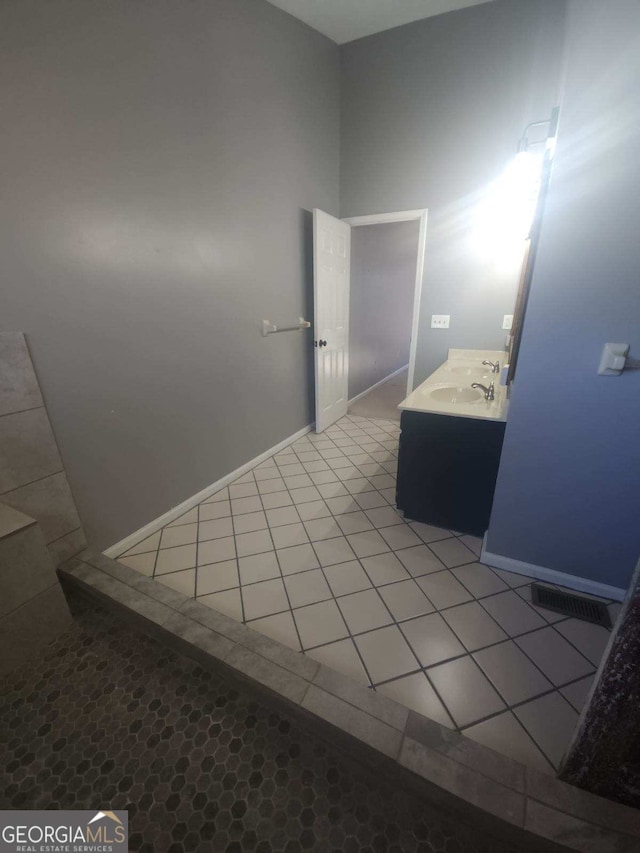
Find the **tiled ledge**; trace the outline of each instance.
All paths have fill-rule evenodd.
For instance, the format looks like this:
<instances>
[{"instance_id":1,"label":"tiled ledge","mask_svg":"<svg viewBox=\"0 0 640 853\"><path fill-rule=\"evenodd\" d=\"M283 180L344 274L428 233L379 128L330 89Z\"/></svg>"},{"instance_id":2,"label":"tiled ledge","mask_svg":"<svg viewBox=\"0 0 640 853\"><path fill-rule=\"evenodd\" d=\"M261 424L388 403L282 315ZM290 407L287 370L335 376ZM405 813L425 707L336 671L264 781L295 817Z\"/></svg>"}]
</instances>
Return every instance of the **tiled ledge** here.
<instances>
[{"instance_id":1,"label":"tiled ledge","mask_svg":"<svg viewBox=\"0 0 640 853\"><path fill-rule=\"evenodd\" d=\"M223 615L104 556L85 552L58 569L62 579L105 602L144 629L206 666L243 681L244 686L258 692L264 700L285 708L308 724L325 728L331 739L363 760L397 779L397 783L461 811L487 826L487 831L511 839L524 850L547 851L573 850L588 853L628 853L640 849L640 812L590 794L530 769L426 718Z\"/></svg>"}]
</instances>

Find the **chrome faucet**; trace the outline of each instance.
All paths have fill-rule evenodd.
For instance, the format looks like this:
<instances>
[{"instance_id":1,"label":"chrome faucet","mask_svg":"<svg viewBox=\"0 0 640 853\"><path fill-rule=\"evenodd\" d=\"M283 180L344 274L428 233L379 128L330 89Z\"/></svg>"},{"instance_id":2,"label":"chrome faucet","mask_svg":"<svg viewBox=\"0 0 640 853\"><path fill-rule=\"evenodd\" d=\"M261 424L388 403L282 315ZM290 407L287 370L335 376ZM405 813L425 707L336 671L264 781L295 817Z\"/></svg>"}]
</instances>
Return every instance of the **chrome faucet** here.
<instances>
[{"instance_id":1,"label":"chrome faucet","mask_svg":"<svg viewBox=\"0 0 640 853\"><path fill-rule=\"evenodd\" d=\"M493 401L495 398L495 393L494 384L495 383L491 382L488 388L480 383L472 383L471 388L477 388L481 389L484 393L485 400L489 401Z\"/></svg>"},{"instance_id":2,"label":"chrome faucet","mask_svg":"<svg viewBox=\"0 0 640 853\"><path fill-rule=\"evenodd\" d=\"M500 365L498 360L494 363L488 360L483 360L482 365L486 366L490 366L492 369L492 373L496 373L496 374L500 372Z\"/></svg>"}]
</instances>

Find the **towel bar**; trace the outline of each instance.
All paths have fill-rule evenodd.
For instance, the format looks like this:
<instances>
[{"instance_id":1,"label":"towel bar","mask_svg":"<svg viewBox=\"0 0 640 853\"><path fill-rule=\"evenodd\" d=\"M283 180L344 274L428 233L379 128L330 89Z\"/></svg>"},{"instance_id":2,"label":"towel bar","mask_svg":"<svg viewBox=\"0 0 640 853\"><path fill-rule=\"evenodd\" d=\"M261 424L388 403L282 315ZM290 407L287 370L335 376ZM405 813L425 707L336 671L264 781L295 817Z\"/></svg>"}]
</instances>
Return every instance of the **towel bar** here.
<instances>
[{"instance_id":1,"label":"towel bar","mask_svg":"<svg viewBox=\"0 0 640 853\"><path fill-rule=\"evenodd\" d=\"M262 320L262 335L265 337L270 334L282 332L303 330L311 327L311 323L303 318L299 318L299 321L297 325L284 327L279 327L267 320Z\"/></svg>"}]
</instances>

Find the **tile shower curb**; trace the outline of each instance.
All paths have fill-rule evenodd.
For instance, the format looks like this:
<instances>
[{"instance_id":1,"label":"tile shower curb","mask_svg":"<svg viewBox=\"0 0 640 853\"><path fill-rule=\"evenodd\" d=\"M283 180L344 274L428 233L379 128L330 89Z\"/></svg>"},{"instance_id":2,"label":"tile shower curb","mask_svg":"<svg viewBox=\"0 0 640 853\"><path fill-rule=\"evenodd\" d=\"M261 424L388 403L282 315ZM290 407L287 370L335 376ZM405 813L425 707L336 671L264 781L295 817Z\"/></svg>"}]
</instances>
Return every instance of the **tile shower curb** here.
<instances>
[{"instance_id":1,"label":"tile shower curb","mask_svg":"<svg viewBox=\"0 0 640 853\"><path fill-rule=\"evenodd\" d=\"M581 790L525 766L431 720L285 646L101 554L86 551L57 569L62 581L97 599L145 631L206 667L232 677L261 698L314 727L323 729L331 740L362 761L419 794L475 817L492 832L511 839L525 850L547 851L571 850L586 853L631 853L640 847L640 812Z\"/></svg>"}]
</instances>

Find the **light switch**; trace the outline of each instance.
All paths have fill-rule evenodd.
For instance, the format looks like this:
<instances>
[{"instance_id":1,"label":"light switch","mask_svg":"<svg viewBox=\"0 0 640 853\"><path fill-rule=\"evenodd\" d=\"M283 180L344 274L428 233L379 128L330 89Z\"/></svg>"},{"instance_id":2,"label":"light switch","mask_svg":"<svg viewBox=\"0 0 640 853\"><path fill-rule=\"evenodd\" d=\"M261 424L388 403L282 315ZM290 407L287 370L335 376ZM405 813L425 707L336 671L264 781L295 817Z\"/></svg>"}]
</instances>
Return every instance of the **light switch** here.
<instances>
[{"instance_id":1,"label":"light switch","mask_svg":"<svg viewBox=\"0 0 640 853\"><path fill-rule=\"evenodd\" d=\"M627 357L630 348L630 344L620 343L606 343L604 346L598 370L598 375L620 375L625 367Z\"/></svg>"},{"instance_id":2,"label":"light switch","mask_svg":"<svg viewBox=\"0 0 640 853\"><path fill-rule=\"evenodd\" d=\"M450 315L432 315L431 320L431 328L449 328L450 324Z\"/></svg>"},{"instance_id":3,"label":"light switch","mask_svg":"<svg viewBox=\"0 0 640 853\"><path fill-rule=\"evenodd\" d=\"M511 330L513 322L513 314L505 314L503 318L503 322L502 327L503 330Z\"/></svg>"}]
</instances>

